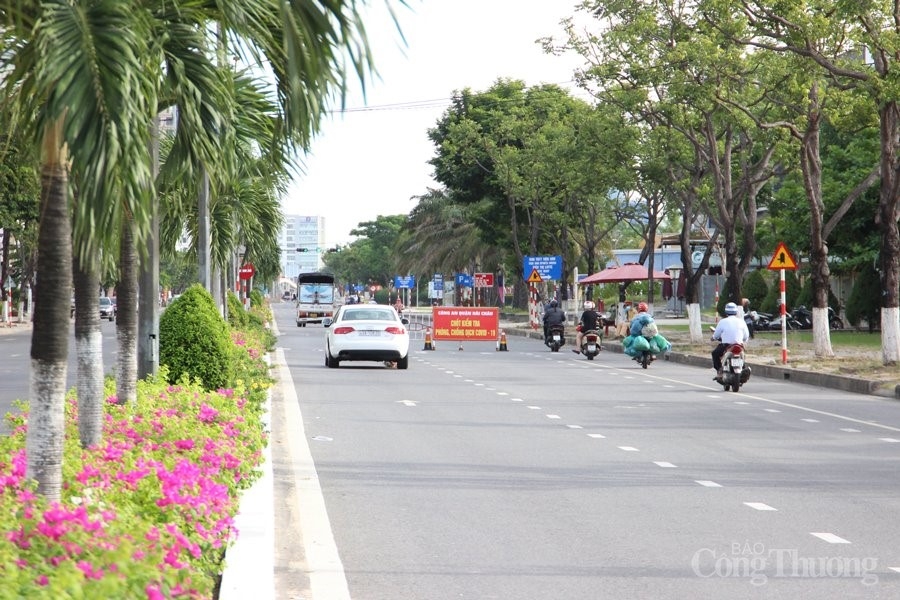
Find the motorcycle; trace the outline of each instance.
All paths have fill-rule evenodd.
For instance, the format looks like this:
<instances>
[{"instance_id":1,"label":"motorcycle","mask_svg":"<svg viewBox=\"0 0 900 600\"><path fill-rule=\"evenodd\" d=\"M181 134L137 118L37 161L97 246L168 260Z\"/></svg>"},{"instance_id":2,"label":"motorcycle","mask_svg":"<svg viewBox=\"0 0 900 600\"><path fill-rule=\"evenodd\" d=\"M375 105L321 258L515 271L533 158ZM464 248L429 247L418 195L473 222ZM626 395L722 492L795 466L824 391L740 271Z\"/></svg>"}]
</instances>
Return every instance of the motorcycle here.
<instances>
[{"instance_id":1,"label":"motorcycle","mask_svg":"<svg viewBox=\"0 0 900 600\"><path fill-rule=\"evenodd\" d=\"M741 386L749 380L751 371L750 367L745 364L745 357L744 346L738 343L734 343L727 349L722 358L722 373L721 377L717 379L724 387L725 392L730 389L734 392L738 392Z\"/></svg>"},{"instance_id":2,"label":"motorcycle","mask_svg":"<svg viewBox=\"0 0 900 600\"><path fill-rule=\"evenodd\" d=\"M550 348L552 352L558 352L561 347L565 344L564 329L564 325L552 325L548 327L548 332L545 344Z\"/></svg>"},{"instance_id":3,"label":"motorcycle","mask_svg":"<svg viewBox=\"0 0 900 600\"><path fill-rule=\"evenodd\" d=\"M640 364L644 370L648 368L649 364L655 360L655 355L649 350L643 350L638 353L633 359Z\"/></svg>"},{"instance_id":4,"label":"motorcycle","mask_svg":"<svg viewBox=\"0 0 900 600\"><path fill-rule=\"evenodd\" d=\"M583 333L581 345L581 353L585 355L588 360L593 360L599 353L601 349L600 345L601 339L600 332L596 330L588 330Z\"/></svg>"}]
</instances>

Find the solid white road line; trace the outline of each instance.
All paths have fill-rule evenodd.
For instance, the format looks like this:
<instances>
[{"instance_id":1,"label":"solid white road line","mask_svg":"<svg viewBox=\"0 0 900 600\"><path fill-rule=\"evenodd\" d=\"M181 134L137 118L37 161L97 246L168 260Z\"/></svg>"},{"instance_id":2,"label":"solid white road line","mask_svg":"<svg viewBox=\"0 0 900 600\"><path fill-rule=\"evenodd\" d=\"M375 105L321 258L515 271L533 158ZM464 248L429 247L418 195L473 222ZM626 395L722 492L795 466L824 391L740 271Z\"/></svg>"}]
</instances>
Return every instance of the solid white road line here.
<instances>
[{"instance_id":1,"label":"solid white road line","mask_svg":"<svg viewBox=\"0 0 900 600\"><path fill-rule=\"evenodd\" d=\"M812 535L821 539L829 543L836 544L850 544L851 542L832 533L826 532L811 532L811 536Z\"/></svg>"},{"instance_id":2,"label":"solid white road line","mask_svg":"<svg viewBox=\"0 0 900 600\"><path fill-rule=\"evenodd\" d=\"M287 441L292 461L293 479L296 483L293 512L299 516L301 533L305 549L306 567L310 580L311 595L312 599L351 600L344 569L334 539L314 462L307 442L296 390L284 359L283 352L278 351L276 355L279 367L279 375L282 385L285 415L289 429L294 432ZM256 592L243 597L258 597Z\"/></svg>"}]
</instances>

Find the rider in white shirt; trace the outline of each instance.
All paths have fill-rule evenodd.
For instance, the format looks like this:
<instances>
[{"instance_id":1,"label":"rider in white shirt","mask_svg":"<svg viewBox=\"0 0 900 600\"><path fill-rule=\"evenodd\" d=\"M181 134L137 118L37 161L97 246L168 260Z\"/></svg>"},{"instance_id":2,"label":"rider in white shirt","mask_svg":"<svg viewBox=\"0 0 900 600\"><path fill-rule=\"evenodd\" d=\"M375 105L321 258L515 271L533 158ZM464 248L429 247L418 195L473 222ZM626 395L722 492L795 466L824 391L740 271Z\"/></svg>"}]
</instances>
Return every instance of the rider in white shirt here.
<instances>
[{"instance_id":1,"label":"rider in white shirt","mask_svg":"<svg viewBox=\"0 0 900 600\"><path fill-rule=\"evenodd\" d=\"M744 344L749 340L750 336L749 330L744 320L738 316L738 307L734 302L728 302L725 307L726 318L722 319L717 325L712 337L720 342L712 352L713 367L717 373L713 380L718 380L722 374L722 357L729 347L735 343Z\"/></svg>"}]
</instances>

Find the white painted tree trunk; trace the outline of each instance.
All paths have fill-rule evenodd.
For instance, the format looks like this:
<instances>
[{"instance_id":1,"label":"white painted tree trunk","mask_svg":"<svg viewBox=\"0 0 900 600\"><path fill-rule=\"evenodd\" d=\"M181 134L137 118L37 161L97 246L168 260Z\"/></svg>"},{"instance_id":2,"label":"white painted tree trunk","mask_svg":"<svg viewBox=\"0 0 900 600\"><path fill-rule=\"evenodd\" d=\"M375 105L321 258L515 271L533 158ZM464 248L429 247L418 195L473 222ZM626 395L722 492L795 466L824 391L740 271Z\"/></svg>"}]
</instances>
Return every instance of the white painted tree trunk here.
<instances>
[{"instance_id":1,"label":"white painted tree trunk","mask_svg":"<svg viewBox=\"0 0 900 600\"><path fill-rule=\"evenodd\" d=\"M883 361L884 365L896 365L900 364L900 308L896 307L889 308L881 307L881 321L882 343Z\"/></svg>"},{"instance_id":2,"label":"white painted tree trunk","mask_svg":"<svg viewBox=\"0 0 900 600\"><path fill-rule=\"evenodd\" d=\"M687 309L689 322L690 339L691 343L697 344L702 343L704 338L701 311L699 303L692 303L687 305Z\"/></svg>"},{"instance_id":3,"label":"white painted tree trunk","mask_svg":"<svg viewBox=\"0 0 900 600\"><path fill-rule=\"evenodd\" d=\"M78 398L78 424L80 443L85 448L98 444L102 439L102 432L103 412L105 403L102 346L102 332L98 329L84 336L76 335L75 344L77 363Z\"/></svg>"},{"instance_id":4,"label":"white painted tree trunk","mask_svg":"<svg viewBox=\"0 0 900 600\"><path fill-rule=\"evenodd\" d=\"M31 360L30 395L31 401L27 419L26 454L28 458L27 465L26 478L38 481L38 492L51 501L58 501L61 495L64 436L65 385L67 370L66 362Z\"/></svg>"},{"instance_id":5,"label":"white painted tree trunk","mask_svg":"<svg viewBox=\"0 0 900 600\"><path fill-rule=\"evenodd\" d=\"M823 308L813 307L812 311L813 327L813 344L814 352L816 357L828 358L835 357L830 338L830 330L828 308Z\"/></svg>"}]
</instances>

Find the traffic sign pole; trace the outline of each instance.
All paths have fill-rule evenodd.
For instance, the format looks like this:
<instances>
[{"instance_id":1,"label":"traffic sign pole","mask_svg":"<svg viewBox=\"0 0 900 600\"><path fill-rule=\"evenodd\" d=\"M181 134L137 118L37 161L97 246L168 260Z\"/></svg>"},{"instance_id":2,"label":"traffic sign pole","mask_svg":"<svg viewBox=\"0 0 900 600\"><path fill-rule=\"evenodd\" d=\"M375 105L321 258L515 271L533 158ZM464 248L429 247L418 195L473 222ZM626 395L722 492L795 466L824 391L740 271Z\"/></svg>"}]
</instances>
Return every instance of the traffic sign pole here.
<instances>
[{"instance_id":1,"label":"traffic sign pole","mask_svg":"<svg viewBox=\"0 0 900 600\"><path fill-rule=\"evenodd\" d=\"M781 308L780 312L781 316L782 357L782 364L787 364L787 336L786 313L786 284L785 269L780 269L780 290Z\"/></svg>"}]
</instances>

